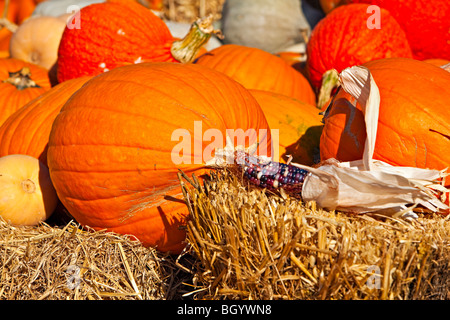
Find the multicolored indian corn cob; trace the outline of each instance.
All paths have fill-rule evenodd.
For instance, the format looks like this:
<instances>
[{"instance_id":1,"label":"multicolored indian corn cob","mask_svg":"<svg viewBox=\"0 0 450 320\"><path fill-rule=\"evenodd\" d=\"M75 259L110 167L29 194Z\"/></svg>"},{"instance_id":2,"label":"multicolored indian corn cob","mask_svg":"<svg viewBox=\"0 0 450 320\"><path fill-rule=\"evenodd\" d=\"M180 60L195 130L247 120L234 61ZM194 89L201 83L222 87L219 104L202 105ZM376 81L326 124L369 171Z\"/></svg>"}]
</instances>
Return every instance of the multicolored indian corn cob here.
<instances>
[{"instance_id":1,"label":"multicolored indian corn cob","mask_svg":"<svg viewBox=\"0 0 450 320\"><path fill-rule=\"evenodd\" d=\"M253 185L271 190L277 190L281 188L291 196L300 197L302 190L304 180L309 173L308 171L293 165L276 162L268 160L261 160L259 157L253 156L248 153L241 151L236 151L234 156L235 164L243 173L243 177Z\"/></svg>"}]
</instances>

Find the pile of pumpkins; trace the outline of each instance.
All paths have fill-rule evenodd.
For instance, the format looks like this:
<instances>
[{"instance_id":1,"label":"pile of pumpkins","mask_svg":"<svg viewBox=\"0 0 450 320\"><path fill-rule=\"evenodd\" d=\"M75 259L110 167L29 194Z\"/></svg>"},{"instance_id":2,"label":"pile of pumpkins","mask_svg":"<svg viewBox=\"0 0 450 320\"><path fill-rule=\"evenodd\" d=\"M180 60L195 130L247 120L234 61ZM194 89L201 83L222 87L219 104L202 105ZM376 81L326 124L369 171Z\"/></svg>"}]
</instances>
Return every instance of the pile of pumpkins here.
<instances>
[{"instance_id":1,"label":"pile of pumpkins","mask_svg":"<svg viewBox=\"0 0 450 320\"><path fill-rule=\"evenodd\" d=\"M185 232L183 228L189 218L179 182L179 171L200 176L206 172L205 162L214 155L211 146L224 146L228 130L250 134L243 140L246 147L259 143L259 152L271 155L275 145L279 146L279 161L287 161L289 154L294 162L310 165L329 158L345 161L361 159L365 138L364 115L352 97L341 90L330 96L326 106L318 105L318 96L328 70L340 70L355 65L363 65L370 70L380 90L381 98L379 125L374 157L392 164L442 170L450 165L450 74L443 66L450 62L449 29L450 3L445 1L321 0L324 16L301 40L306 47L306 61L302 61L301 54L280 49L275 52L240 43L230 43L226 30L231 30L232 20L224 21L224 42L210 50L204 44L219 35L208 17L194 22L185 37L176 39L166 23L141 1L127 0L86 1L56 0L2 0L0 4L0 13L8 3L9 28L5 25L0 36L0 217L15 225L34 225L49 218L60 202L81 225L135 236L143 245L174 253L180 252L184 247ZM219 130L224 136L213 144L209 129ZM272 1L274 7L301 3L296 0ZM174 163L174 149L182 152L182 163ZM248 38L252 37L251 29L241 20L241 26ZM251 1L229 2L229 6L248 6ZM267 32L277 32L275 24L263 26ZM79 11L67 12L70 5L78 6ZM179 150L180 140L191 147ZM326 117L321 113L327 107Z\"/></svg>"}]
</instances>

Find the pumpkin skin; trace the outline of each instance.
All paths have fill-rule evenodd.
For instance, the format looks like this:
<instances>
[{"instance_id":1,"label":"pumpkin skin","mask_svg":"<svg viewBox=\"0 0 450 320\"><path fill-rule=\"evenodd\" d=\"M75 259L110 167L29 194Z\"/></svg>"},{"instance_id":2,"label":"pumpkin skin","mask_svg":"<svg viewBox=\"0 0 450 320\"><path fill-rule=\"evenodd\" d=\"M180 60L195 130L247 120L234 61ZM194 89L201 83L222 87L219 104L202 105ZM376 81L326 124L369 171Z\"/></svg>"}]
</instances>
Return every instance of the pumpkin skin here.
<instances>
[{"instance_id":1,"label":"pumpkin skin","mask_svg":"<svg viewBox=\"0 0 450 320\"><path fill-rule=\"evenodd\" d=\"M50 89L51 86L47 70L36 65L12 58L0 59L0 125L3 124L10 115L30 101ZM17 84L12 84L11 82L15 82ZM12 76L13 73L17 74Z\"/></svg>"},{"instance_id":2,"label":"pumpkin skin","mask_svg":"<svg viewBox=\"0 0 450 320\"><path fill-rule=\"evenodd\" d=\"M450 60L442 59L427 59L423 61L429 63L436 66L440 67L446 65L450 63Z\"/></svg>"},{"instance_id":3,"label":"pumpkin skin","mask_svg":"<svg viewBox=\"0 0 450 320\"><path fill-rule=\"evenodd\" d=\"M348 67L359 65L372 60L396 57L412 58L412 53L405 33L397 22L387 10L380 9L381 29L369 29L366 22L370 16L366 11L368 5L358 4L342 5L335 9L319 22L313 30L307 48L307 67L313 87L320 88L323 73L334 68L339 72Z\"/></svg>"},{"instance_id":4,"label":"pumpkin skin","mask_svg":"<svg viewBox=\"0 0 450 320\"><path fill-rule=\"evenodd\" d=\"M279 161L286 162L289 155L293 157L291 161L309 166L319 162L320 157L319 152L320 138L323 126L322 117L319 113L320 111L314 106L284 95L260 90L249 90L258 102L265 115L272 132L272 145L275 149L275 138L273 130L277 128L279 136Z\"/></svg>"},{"instance_id":5,"label":"pumpkin skin","mask_svg":"<svg viewBox=\"0 0 450 320\"><path fill-rule=\"evenodd\" d=\"M293 68L285 61L281 58L257 48L253 48L237 45L223 45L204 54L195 61L196 64L205 66L219 71L229 76L240 83L248 89L252 89L268 91L286 95L311 104L315 105L315 95L307 79L299 72Z\"/></svg>"},{"instance_id":6,"label":"pumpkin skin","mask_svg":"<svg viewBox=\"0 0 450 320\"><path fill-rule=\"evenodd\" d=\"M125 4L119 1L115 2L111 1L103 3L94 4L81 8L79 15L80 23L80 29L65 27L58 52L58 64L57 77L59 82L86 75L96 75L125 64L131 64L138 61L163 61L172 62L176 61L170 53L170 48L173 38L163 21L151 12L142 6L132 2Z\"/></svg>"},{"instance_id":7,"label":"pumpkin skin","mask_svg":"<svg viewBox=\"0 0 450 320\"><path fill-rule=\"evenodd\" d=\"M174 164L173 156L179 155L174 149L179 143L178 138L171 139L175 129L185 128L192 138L195 121L202 121L202 132L216 128L224 135L220 142L223 148L226 129L256 130L263 129L267 131L267 145L262 134L258 140L270 150L270 132L264 115L256 100L244 87L221 73L199 65L172 63L142 63L117 68L96 77L89 81L68 100L55 120L50 135L47 158L51 176L61 202L78 222L96 229L105 229L123 234L132 234L146 246L153 246L162 251L179 252L184 247L185 231L179 228L187 222L188 210L182 199L177 170L182 169L188 176L195 172L198 177L203 173L204 166L197 149L194 154L188 149L185 154L190 163ZM203 151L211 142L196 139L197 146ZM250 145L258 141L256 136L252 135L249 140Z\"/></svg>"},{"instance_id":8,"label":"pumpkin skin","mask_svg":"<svg viewBox=\"0 0 450 320\"><path fill-rule=\"evenodd\" d=\"M421 60L435 58L450 59L450 18L450 1L438 1L420 0L413 1L407 0L344 0L351 3L357 3L372 4L388 10L397 21L405 32L411 47L413 54L413 58Z\"/></svg>"},{"instance_id":9,"label":"pumpkin skin","mask_svg":"<svg viewBox=\"0 0 450 320\"><path fill-rule=\"evenodd\" d=\"M38 65L48 70L50 70L57 61L57 54L62 34L66 26L65 20L61 18L46 16L30 18L18 27L17 31L13 35L10 42L10 53L11 57Z\"/></svg>"},{"instance_id":10,"label":"pumpkin skin","mask_svg":"<svg viewBox=\"0 0 450 320\"><path fill-rule=\"evenodd\" d=\"M411 59L396 58L373 61L364 64L371 72L380 92L381 100L377 134L373 158L398 166L407 166L442 170L450 165L450 111L448 104L450 93L450 74L442 69L427 63ZM329 113L325 118L325 124L321 138L320 147L321 159L335 158L341 161L361 160L366 136L364 117L358 104L356 110L350 106L355 100L342 90L338 91L330 108Z\"/></svg>"},{"instance_id":11,"label":"pumpkin skin","mask_svg":"<svg viewBox=\"0 0 450 320\"><path fill-rule=\"evenodd\" d=\"M37 159L33 157L25 155L8 155L0 158L0 196L0 216L12 225L19 226L30 226L39 224L49 218L54 211L58 201L56 193L49 176L48 168Z\"/></svg>"},{"instance_id":12,"label":"pumpkin skin","mask_svg":"<svg viewBox=\"0 0 450 320\"><path fill-rule=\"evenodd\" d=\"M47 151L48 141L53 122L63 105L70 97L74 93L92 77L80 77L57 85L31 101L11 115L0 127L0 156L4 156L14 154L24 154L32 156L39 159L43 164L47 165Z\"/></svg>"}]
</instances>

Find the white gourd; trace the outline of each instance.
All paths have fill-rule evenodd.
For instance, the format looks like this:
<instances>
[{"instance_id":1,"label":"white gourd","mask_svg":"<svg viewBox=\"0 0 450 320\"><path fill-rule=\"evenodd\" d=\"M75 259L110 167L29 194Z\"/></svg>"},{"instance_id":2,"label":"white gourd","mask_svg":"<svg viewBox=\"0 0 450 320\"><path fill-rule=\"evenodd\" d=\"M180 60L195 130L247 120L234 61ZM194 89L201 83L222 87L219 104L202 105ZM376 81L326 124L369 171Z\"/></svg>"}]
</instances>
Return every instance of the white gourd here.
<instances>
[{"instance_id":1,"label":"white gourd","mask_svg":"<svg viewBox=\"0 0 450 320\"><path fill-rule=\"evenodd\" d=\"M226 0L224 4L222 15L221 26L224 37L223 42L227 44L235 44L258 48L272 53L276 53L285 48L294 44L304 42L304 37L309 37L311 29L302 10L300 0L279 0L275 1L271 0Z\"/></svg>"}]
</instances>

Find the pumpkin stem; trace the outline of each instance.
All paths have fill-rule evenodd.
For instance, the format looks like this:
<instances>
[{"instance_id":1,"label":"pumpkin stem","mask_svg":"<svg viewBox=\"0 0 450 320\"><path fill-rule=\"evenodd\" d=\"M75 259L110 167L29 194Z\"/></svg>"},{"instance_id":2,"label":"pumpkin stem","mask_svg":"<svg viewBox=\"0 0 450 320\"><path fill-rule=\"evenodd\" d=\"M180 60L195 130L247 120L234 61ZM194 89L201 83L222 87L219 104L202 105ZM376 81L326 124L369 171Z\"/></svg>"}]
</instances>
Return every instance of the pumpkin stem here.
<instances>
[{"instance_id":1,"label":"pumpkin stem","mask_svg":"<svg viewBox=\"0 0 450 320\"><path fill-rule=\"evenodd\" d=\"M318 97L318 100L317 107L322 110L322 109L330 99L333 89L337 87L339 84L339 73L334 69L325 72L322 77L322 83Z\"/></svg>"},{"instance_id":2,"label":"pumpkin stem","mask_svg":"<svg viewBox=\"0 0 450 320\"><path fill-rule=\"evenodd\" d=\"M3 81L4 83L8 83L13 85L19 90L23 90L29 88L38 88L40 87L35 81L31 79L31 72L29 67L23 67L22 69L16 72L9 72L9 78Z\"/></svg>"},{"instance_id":3,"label":"pumpkin stem","mask_svg":"<svg viewBox=\"0 0 450 320\"><path fill-rule=\"evenodd\" d=\"M207 17L202 19L199 19L192 24L190 29L187 35L183 39L179 40L173 42L171 49L171 53L173 57L177 60L182 63L189 63L193 61L201 47L209 40L212 34L218 34L220 37L220 31L214 29L212 23L213 21L212 14Z\"/></svg>"},{"instance_id":4,"label":"pumpkin stem","mask_svg":"<svg viewBox=\"0 0 450 320\"><path fill-rule=\"evenodd\" d=\"M9 8L10 4L10 0L6 0L5 2L4 9L2 15L0 19L0 30L4 28L2 27L6 27L9 31L13 33L17 30L18 26L12 22L7 19L7 15Z\"/></svg>"},{"instance_id":5,"label":"pumpkin stem","mask_svg":"<svg viewBox=\"0 0 450 320\"><path fill-rule=\"evenodd\" d=\"M10 32L15 33L15 32L18 28L18 25L10 21L6 18L0 18L0 30L4 28L8 29Z\"/></svg>"}]
</instances>

